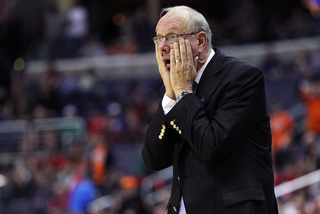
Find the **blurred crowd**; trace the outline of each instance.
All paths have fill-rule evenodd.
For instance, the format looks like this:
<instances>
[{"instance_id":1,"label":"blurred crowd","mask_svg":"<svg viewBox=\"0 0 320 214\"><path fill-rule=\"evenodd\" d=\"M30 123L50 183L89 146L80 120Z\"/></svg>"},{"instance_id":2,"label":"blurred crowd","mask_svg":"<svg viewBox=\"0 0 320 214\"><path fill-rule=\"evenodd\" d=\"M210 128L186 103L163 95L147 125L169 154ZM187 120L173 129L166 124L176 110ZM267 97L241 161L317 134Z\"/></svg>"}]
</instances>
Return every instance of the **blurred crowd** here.
<instances>
[{"instance_id":1,"label":"blurred crowd","mask_svg":"<svg viewBox=\"0 0 320 214\"><path fill-rule=\"evenodd\" d=\"M86 136L72 142L67 151L61 151L54 133L48 133L44 138L48 146L38 154L22 147L17 154L17 160L10 164L0 166L0 213L7 214L70 214L95 213L118 214L164 214L168 194L151 207L140 193L141 181L147 176L154 174L143 165L140 154L146 128L158 106L160 99L157 95L162 83L160 78L139 78L119 80L100 79L93 69L84 73L74 72L62 73L53 66L49 66L39 79L25 81L26 74L22 71L17 71L12 68L13 62L19 57L30 60L101 56L119 54L137 53L153 51L152 37L154 33L154 24L148 17L146 6L142 4L138 7L128 4L122 7L123 12L114 9L115 2L108 4L103 1L64 1L52 0L43 1L30 9L28 5L31 1L17 1L21 4L11 8L8 1L0 1L0 57L0 122L15 120L23 120L32 121L36 119L61 117L65 118L80 117L86 120ZM264 72L272 127L275 185L291 180L320 168L320 48L316 51L301 50L292 60L284 60L274 53L270 44L270 49L258 65ZM300 1L288 1L278 2L276 7L271 1L244 0L240 1L210 1L199 7L216 31L213 38L214 46L275 40L318 35L320 29L317 25L318 20L302 7ZM316 184L278 198L281 214L313 214L320 213L320 185ZM160 180L157 185L152 187L152 191L157 191L171 182ZM98 198L105 207L97 212Z\"/></svg>"},{"instance_id":2,"label":"blurred crowd","mask_svg":"<svg viewBox=\"0 0 320 214\"><path fill-rule=\"evenodd\" d=\"M90 70L85 73L62 73L50 67L39 79L22 84L19 74L14 80L15 89L21 89L9 95L2 88L0 119L4 122L10 120L22 119L30 121L43 118L81 116L87 121L87 137L74 141L67 152L62 152L53 133L48 133L44 139L49 144L41 155L19 151L20 158L9 166L2 167L1 172L5 174L7 183L0 190L1 201L0 210L4 213L86 213L89 202L109 194L112 200L102 202L109 205L101 213L164 213L166 197L152 207L144 203L145 198L141 197L140 190L141 181L147 176L152 174L143 164L140 155L140 149L144 139L144 133L161 99L157 96L162 80L141 78L122 80L111 80L98 78L94 71ZM264 56L258 66L264 71L273 137L273 150L275 170L275 185L280 184L319 169L320 165L320 66L320 49L314 52L301 50L291 61L285 61L271 51ZM316 184L278 198L280 208L283 214L297 213L310 214L320 213L320 186ZM165 180L154 186L152 191L160 189L169 181Z\"/></svg>"},{"instance_id":3,"label":"blurred crowd","mask_svg":"<svg viewBox=\"0 0 320 214\"><path fill-rule=\"evenodd\" d=\"M320 165L320 62L320 48L316 51L310 52L302 50L296 54L295 58L288 62L284 62L271 52L267 53L260 66L265 74L266 80L267 95L269 104L270 119L272 134L273 152L275 176L275 186L284 182L289 181L319 169ZM308 186L278 198L279 206L282 214L289 214L300 213L304 214L320 212L320 188L319 182L313 185Z\"/></svg>"},{"instance_id":4,"label":"blurred crowd","mask_svg":"<svg viewBox=\"0 0 320 214\"><path fill-rule=\"evenodd\" d=\"M140 155L140 149L143 142L145 129L158 105L159 100L158 93L161 83L159 79L151 80L139 79L126 81L116 80L112 81L97 78L92 70L85 74L63 74L50 68L42 77L22 86L22 91L12 95L2 96L0 117L2 122L19 119L30 121L37 119L63 117L61 118L83 117L86 121L85 134L83 138L72 141L67 151L61 149L61 140L55 131L47 131L42 138L44 145L39 153L35 152L21 138L21 148L15 155L20 157L11 164L1 167L0 172L5 175L6 184L0 188L0 213L87 213L87 206L89 202L106 195L112 195L112 203L105 213L151 213L150 209L145 211L138 192L141 179L150 173L143 164Z\"/></svg>"},{"instance_id":5,"label":"blurred crowd","mask_svg":"<svg viewBox=\"0 0 320 214\"><path fill-rule=\"evenodd\" d=\"M110 1L106 2L97 0L47 0L43 1L31 0L18 1L2 0L0 4L0 29L2 33L0 39L1 49L0 53L12 60L22 56L25 60L38 59L67 58L74 57L121 54L126 53L148 52L153 50L154 46L151 39L154 34L154 29L160 9L172 4L164 0L154 1L154 5L143 2ZM214 45L218 46L244 43L259 42L319 35L320 26L318 17L312 15L308 9L308 0L279 1L275 2L271 0L244 0L240 1L232 0L222 1L224 0L198 2L189 0L184 3L196 8L204 14L214 31Z\"/></svg>"}]
</instances>

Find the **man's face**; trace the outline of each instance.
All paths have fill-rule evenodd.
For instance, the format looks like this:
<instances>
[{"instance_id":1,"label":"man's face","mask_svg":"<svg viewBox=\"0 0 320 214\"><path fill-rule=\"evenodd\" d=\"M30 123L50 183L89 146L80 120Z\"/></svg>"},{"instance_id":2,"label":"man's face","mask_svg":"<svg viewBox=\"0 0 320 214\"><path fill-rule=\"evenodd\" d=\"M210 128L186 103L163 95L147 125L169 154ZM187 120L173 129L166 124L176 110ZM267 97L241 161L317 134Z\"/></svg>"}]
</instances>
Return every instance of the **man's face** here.
<instances>
[{"instance_id":1,"label":"man's face","mask_svg":"<svg viewBox=\"0 0 320 214\"><path fill-rule=\"evenodd\" d=\"M159 21L157 25L156 30L157 36L164 36L172 34L178 34L191 33L191 32L187 27L186 19L181 15L174 13L168 13L162 17ZM163 61L164 61L166 66L169 71L170 69L170 50L173 49L173 42L167 41L164 37L160 43L156 45L156 48L161 51ZM197 47L197 41L198 41L194 35L188 35L186 36L180 36L182 37L189 40L191 45L193 56L194 57L198 55L199 55Z\"/></svg>"}]
</instances>

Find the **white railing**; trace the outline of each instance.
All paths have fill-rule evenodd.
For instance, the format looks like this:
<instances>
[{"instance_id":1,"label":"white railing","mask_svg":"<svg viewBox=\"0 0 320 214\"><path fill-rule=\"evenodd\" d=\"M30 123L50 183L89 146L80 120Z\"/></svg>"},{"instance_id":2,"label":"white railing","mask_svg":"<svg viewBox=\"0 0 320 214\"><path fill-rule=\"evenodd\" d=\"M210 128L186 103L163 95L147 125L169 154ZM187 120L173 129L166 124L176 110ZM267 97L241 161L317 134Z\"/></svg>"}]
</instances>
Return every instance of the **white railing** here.
<instances>
[{"instance_id":1,"label":"white railing","mask_svg":"<svg viewBox=\"0 0 320 214\"><path fill-rule=\"evenodd\" d=\"M56 70L62 72L83 72L90 69L95 71L99 76L115 79L142 77L159 77L155 55L152 51L151 53L136 54L110 55L105 56L55 60L51 62ZM263 58L270 49L280 58L285 61L292 60L299 51L315 51L319 49L320 45L320 36L317 37L293 39L287 40L277 41L266 43L259 43L240 45L235 45L219 47L225 54L247 60L255 64L259 64ZM26 77L31 78L45 72L50 64L47 60L41 60L37 61L31 61L26 63Z\"/></svg>"},{"instance_id":2,"label":"white railing","mask_svg":"<svg viewBox=\"0 0 320 214\"><path fill-rule=\"evenodd\" d=\"M287 182L285 182L276 186L275 189L275 193L277 198L281 197L287 194L291 193L295 191L320 182L320 170L316 170L316 171L310 173L297 178Z\"/></svg>"}]
</instances>

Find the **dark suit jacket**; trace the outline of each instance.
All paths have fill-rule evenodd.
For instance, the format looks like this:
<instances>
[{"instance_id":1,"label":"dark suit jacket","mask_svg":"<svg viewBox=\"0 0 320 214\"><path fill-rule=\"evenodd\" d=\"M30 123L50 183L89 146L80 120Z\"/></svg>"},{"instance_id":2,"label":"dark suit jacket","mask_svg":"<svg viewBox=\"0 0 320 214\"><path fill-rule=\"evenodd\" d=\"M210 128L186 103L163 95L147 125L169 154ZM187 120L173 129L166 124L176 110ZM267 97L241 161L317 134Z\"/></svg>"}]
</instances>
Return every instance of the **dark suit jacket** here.
<instances>
[{"instance_id":1,"label":"dark suit jacket","mask_svg":"<svg viewBox=\"0 0 320 214\"><path fill-rule=\"evenodd\" d=\"M274 194L274 180L272 167L271 146L271 136L268 112L267 111L264 78L260 69L250 63L231 57L227 57L216 48L215 55L208 64L199 83L196 94L188 94L177 103L168 114L164 115L161 103L146 133L146 140L142 150L142 155L146 165L153 170L160 170L173 165L173 181L171 198L168 204L168 213L177 213L182 194L187 214L271 214L278 213L276 201Z\"/></svg>"}]
</instances>

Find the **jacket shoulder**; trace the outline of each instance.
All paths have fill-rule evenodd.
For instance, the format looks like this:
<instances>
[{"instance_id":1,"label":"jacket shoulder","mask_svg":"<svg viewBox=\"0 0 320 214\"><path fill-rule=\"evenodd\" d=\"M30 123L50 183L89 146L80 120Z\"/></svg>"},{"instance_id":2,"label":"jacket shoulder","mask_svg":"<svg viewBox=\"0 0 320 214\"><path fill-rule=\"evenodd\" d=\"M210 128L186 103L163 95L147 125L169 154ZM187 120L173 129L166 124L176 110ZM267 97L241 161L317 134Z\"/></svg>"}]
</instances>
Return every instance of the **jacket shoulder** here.
<instances>
[{"instance_id":1,"label":"jacket shoulder","mask_svg":"<svg viewBox=\"0 0 320 214\"><path fill-rule=\"evenodd\" d=\"M238 71L253 70L256 72L262 73L261 69L254 64L250 62L234 57L226 56L223 62L224 69L225 68L233 69Z\"/></svg>"}]
</instances>

